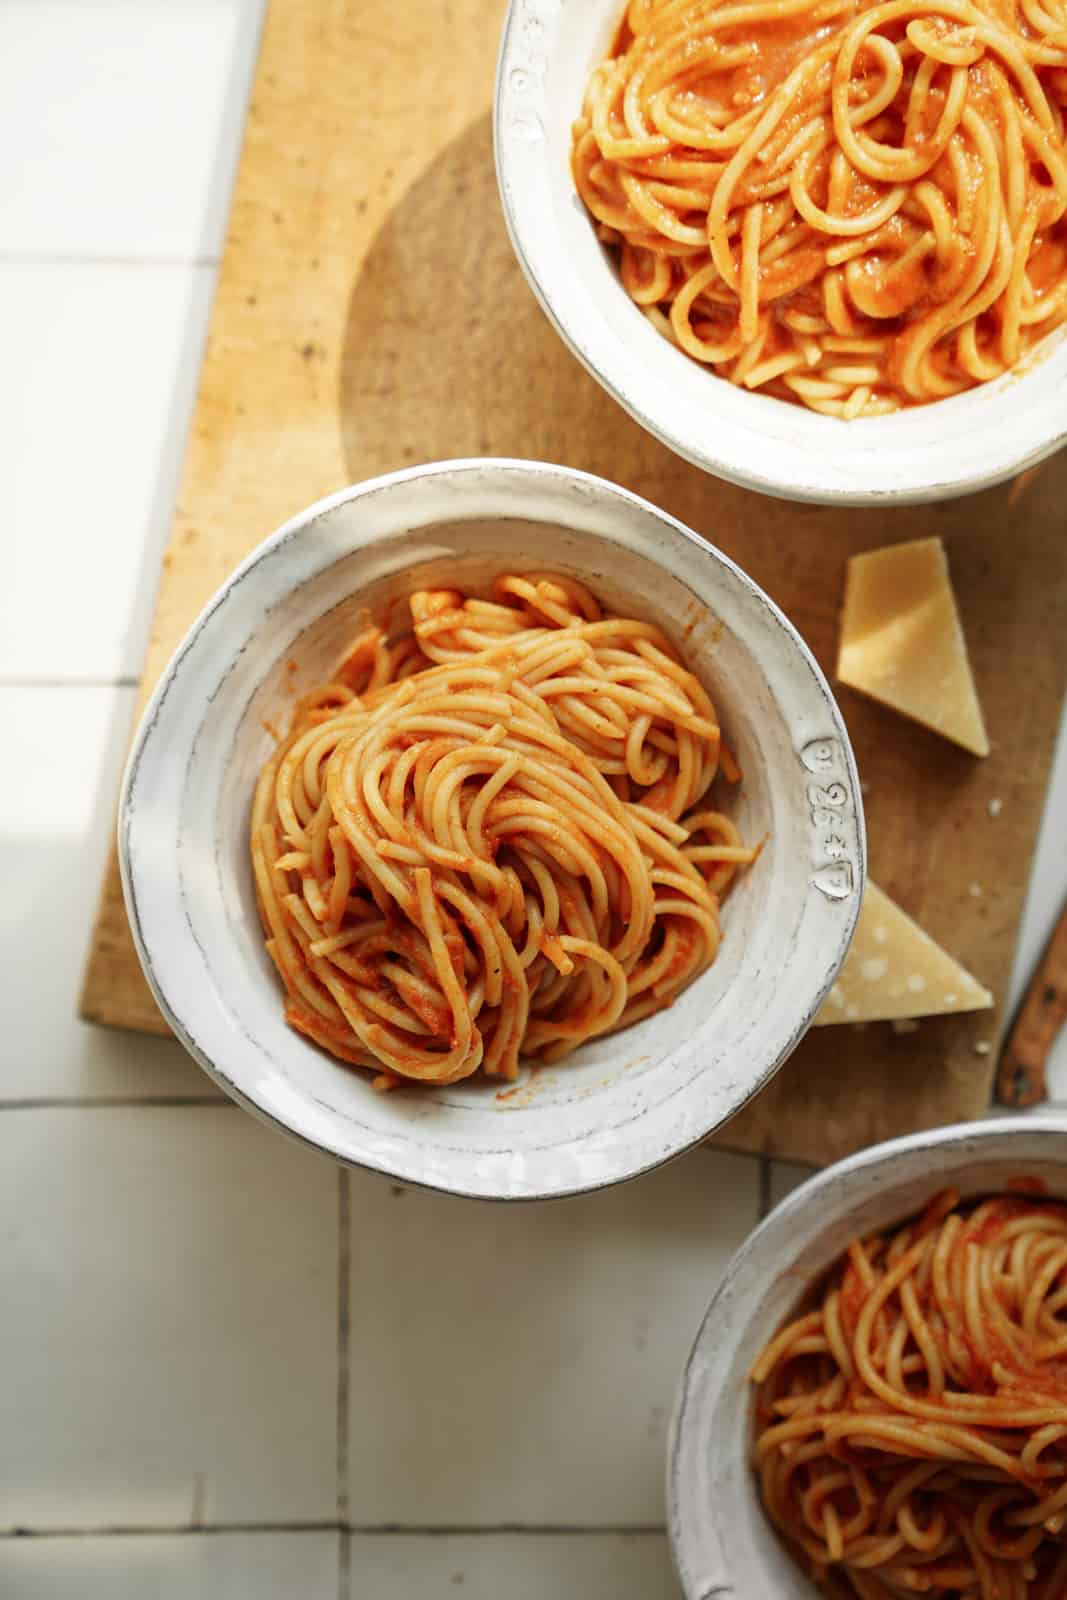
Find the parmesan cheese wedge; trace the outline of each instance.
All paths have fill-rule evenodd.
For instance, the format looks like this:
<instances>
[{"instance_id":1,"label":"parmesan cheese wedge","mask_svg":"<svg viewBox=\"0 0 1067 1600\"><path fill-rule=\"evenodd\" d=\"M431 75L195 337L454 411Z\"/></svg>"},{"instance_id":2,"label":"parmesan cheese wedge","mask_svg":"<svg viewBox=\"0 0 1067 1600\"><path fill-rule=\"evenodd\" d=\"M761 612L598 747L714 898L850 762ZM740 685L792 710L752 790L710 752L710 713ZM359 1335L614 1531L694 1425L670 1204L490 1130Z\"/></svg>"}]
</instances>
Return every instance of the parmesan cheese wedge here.
<instances>
[{"instance_id":1,"label":"parmesan cheese wedge","mask_svg":"<svg viewBox=\"0 0 1067 1600\"><path fill-rule=\"evenodd\" d=\"M877 885L868 879L853 941L841 970L815 1020L815 1025L910 1018L983 1009L992 1007L994 997L893 902Z\"/></svg>"},{"instance_id":2,"label":"parmesan cheese wedge","mask_svg":"<svg viewBox=\"0 0 1067 1600\"><path fill-rule=\"evenodd\" d=\"M848 560L837 670L839 680L925 725L977 755L988 755L989 746L941 539L930 538L866 552Z\"/></svg>"}]
</instances>

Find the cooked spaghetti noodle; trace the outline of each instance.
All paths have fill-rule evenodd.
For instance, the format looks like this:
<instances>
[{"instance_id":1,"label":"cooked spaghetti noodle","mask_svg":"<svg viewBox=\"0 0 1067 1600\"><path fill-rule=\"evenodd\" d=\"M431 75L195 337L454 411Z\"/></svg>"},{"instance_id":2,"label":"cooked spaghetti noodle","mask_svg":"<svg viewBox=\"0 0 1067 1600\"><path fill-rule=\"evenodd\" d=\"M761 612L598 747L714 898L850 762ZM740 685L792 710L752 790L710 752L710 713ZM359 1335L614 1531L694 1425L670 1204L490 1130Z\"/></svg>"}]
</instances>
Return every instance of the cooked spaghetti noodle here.
<instances>
[{"instance_id":1,"label":"cooked spaghetti noodle","mask_svg":"<svg viewBox=\"0 0 1067 1600\"><path fill-rule=\"evenodd\" d=\"M1067 320L1067 155L1063 139L1067 91L1067 9L1061 0L631 0L612 55L593 71L573 137L572 168L577 187L605 242L617 245L622 284L656 327L691 357L736 383L841 418L869 417L954 394L1013 369L1047 333Z\"/></svg>"},{"instance_id":2,"label":"cooked spaghetti noodle","mask_svg":"<svg viewBox=\"0 0 1067 1600\"><path fill-rule=\"evenodd\" d=\"M513 1080L521 1053L554 1062L588 1038L621 1028L663 1007L714 960L719 944L719 903L740 866L754 859L729 818L707 804L707 791L719 770L732 782L740 777L707 694L656 626L603 613L593 594L569 577L534 574L498 578L490 600L441 589L411 595L412 631L392 641L375 625L360 633L331 681L300 701L291 730L261 772L253 809L252 850L259 907L269 950L287 990L286 1020L343 1060L377 1070L378 1088L406 1078L447 1085L477 1072Z\"/></svg>"},{"instance_id":3,"label":"cooked spaghetti noodle","mask_svg":"<svg viewBox=\"0 0 1067 1600\"><path fill-rule=\"evenodd\" d=\"M890 1234L854 1241L807 1311L773 1338L756 1364L756 1463L764 1506L791 1549L827 1595L867 1600L921 1594L991 1600L1063 1600L1067 1586L1067 1205L1006 1195L961 1207L958 1194L946 1191L935 1198L921 1217Z\"/></svg>"}]
</instances>

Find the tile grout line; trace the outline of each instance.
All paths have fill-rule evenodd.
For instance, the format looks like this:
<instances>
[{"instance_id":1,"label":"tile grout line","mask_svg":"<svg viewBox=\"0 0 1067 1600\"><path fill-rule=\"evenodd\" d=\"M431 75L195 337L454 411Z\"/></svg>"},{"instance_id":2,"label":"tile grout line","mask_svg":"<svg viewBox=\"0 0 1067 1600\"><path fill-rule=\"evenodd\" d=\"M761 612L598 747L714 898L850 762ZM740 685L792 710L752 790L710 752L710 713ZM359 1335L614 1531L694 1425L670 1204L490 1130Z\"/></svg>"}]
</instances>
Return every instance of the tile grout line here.
<instances>
[{"instance_id":1,"label":"tile grout line","mask_svg":"<svg viewBox=\"0 0 1067 1600\"><path fill-rule=\"evenodd\" d=\"M339 1534L338 1561L338 1600L350 1600L351 1540L351 1535L347 1529L342 1529Z\"/></svg>"},{"instance_id":2,"label":"tile grout line","mask_svg":"<svg viewBox=\"0 0 1067 1600\"><path fill-rule=\"evenodd\" d=\"M666 1523L585 1525L504 1523L487 1525L475 1524L435 1525L394 1523L360 1524L311 1520L287 1522L228 1522L193 1526L189 1523L150 1525L113 1525L93 1528L81 1527L36 1528L20 1526L0 1532L0 1544L6 1541L42 1541L71 1538L85 1539L119 1537L207 1537L238 1533L339 1533L346 1541L355 1536L376 1537L408 1536L421 1538L530 1536L535 1537L662 1537L667 1533Z\"/></svg>"},{"instance_id":3,"label":"tile grout line","mask_svg":"<svg viewBox=\"0 0 1067 1600\"><path fill-rule=\"evenodd\" d=\"M10 1099L0 1099L0 1114L6 1111L25 1111L59 1109L167 1108L182 1107L217 1107L237 1110L236 1103L223 1094L206 1094L139 1096L112 1095L91 1097L63 1096Z\"/></svg>"},{"instance_id":4,"label":"tile grout line","mask_svg":"<svg viewBox=\"0 0 1067 1600\"><path fill-rule=\"evenodd\" d=\"M337 1327L336 1444L336 1509L338 1523L343 1527L347 1522L349 1511L349 1432L348 1409L349 1387L349 1298L351 1271L351 1204L348 1168L338 1166L338 1258L337 1281L338 1306Z\"/></svg>"},{"instance_id":5,"label":"tile grout line","mask_svg":"<svg viewBox=\"0 0 1067 1600\"><path fill-rule=\"evenodd\" d=\"M141 680L134 676L65 678L49 678L0 674L0 689L68 689L91 688L134 688L139 687Z\"/></svg>"},{"instance_id":6,"label":"tile grout line","mask_svg":"<svg viewBox=\"0 0 1067 1600\"><path fill-rule=\"evenodd\" d=\"M0 267L7 265L16 266L149 267L180 268L216 268L221 262L221 255L113 255L85 253L53 253L21 252L0 250Z\"/></svg>"},{"instance_id":7,"label":"tile grout line","mask_svg":"<svg viewBox=\"0 0 1067 1600\"><path fill-rule=\"evenodd\" d=\"M202 1471L195 1471L193 1482L192 1502L189 1521L191 1530L200 1531L204 1525L204 1510L206 1491L207 1475Z\"/></svg>"}]
</instances>

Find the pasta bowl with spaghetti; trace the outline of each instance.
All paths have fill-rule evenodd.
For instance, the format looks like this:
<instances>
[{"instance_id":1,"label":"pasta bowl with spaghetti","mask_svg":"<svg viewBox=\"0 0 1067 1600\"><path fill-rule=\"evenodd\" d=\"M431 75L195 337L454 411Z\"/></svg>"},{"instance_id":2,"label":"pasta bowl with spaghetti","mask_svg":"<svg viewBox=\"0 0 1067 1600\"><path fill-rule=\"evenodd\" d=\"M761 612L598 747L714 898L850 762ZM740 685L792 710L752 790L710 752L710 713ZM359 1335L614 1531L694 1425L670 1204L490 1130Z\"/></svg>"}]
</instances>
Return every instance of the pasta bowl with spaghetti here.
<instances>
[{"instance_id":1,"label":"pasta bowl with spaghetti","mask_svg":"<svg viewBox=\"0 0 1067 1600\"><path fill-rule=\"evenodd\" d=\"M699 467L752 489L797 500L855 504L936 500L988 487L1043 459L1067 439L1067 22L1060 7L1020 0L630 0L512 0L501 46L494 123L498 175L505 217L518 258L542 307L577 357L646 429Z\"/></svg>"},{"instance_id":2,"label":"pasta bowl with spaghetti","mask_svg":"<svg viewBox=\"0 0 1067 1600\"><path fill-rule=\"evenodd\" d=\"M671 1431L668 1472L672 1542L685 1593L691 1600L762 1595L811 1600L817 1595L878 1600L914 1593L985 1600L1058 1600L1067 1590L1067 1466L1059 1442L1067 1436L1067 1125L1060 1120L1014 1118L925 1132L865 1150L810 1179L785 1199L735 1256L700 1328L682 1379Z\"/></svg>"},{"instance_id":3,"label":"pasta bowl with spaghetti","mask_svg":"<svg viewBox=\"0 0 1067 1600\"><path fill-rule=\"evenodd\" d=\"M826 682L788 621L734 564L670 517L606 481L543 463L497 460L432 464L354 486L300 514L254 552L205 610L166 671L141 722L124 783L118 835L124 887L138 953L163 1012L187 1047L230 1094L277 1125L342 1159L446 1191L498 1198L546 1197L600 1187L653 1167L713 1131L767 1081L805 1031L845 956L865 878L862 808L848 739Z\"/></svg>"}]
</instances>

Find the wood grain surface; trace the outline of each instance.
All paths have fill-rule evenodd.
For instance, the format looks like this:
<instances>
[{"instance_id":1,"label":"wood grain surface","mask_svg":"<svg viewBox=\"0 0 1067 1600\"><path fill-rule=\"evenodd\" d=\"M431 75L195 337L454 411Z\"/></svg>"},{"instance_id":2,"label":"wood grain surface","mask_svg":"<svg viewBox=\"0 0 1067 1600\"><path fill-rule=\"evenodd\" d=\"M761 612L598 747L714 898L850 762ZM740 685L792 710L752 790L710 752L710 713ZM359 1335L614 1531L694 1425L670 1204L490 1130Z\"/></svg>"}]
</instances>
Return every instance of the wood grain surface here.
<instances>
[{"instance_id":1,"label":"wood grain surface","mask_svg":"<svg viewBox=\"0 0 1067 1600\"><path fill-rule=\"evenodd\" d=\"M1067 578L1063 549L1067 454L984 495L924 509L831 510L764 499L701 474L641 431L573 360L536 306L507 242L494 182L489 111L501 0L410 0L403 29L383 28L380 8L361 0L271 0L202 378L144 676L146 696L186 628L241 557L298 508L348 483L416 461L479 454L546 458L600 473L648 497L723 549L779 602L832 673L846 557L856 550L937 533L944 539L994 749L984 762L845 689L839 693L865 784L872 876L999 997L1004 998L1064 688ZM821 1164L891 1134L979 1115L988 1103L1000 1021L998 1012L926 1021L914 1033L896 1034L886 1025L821 1029L808 1037L772 1085L720 1135L720 1143ZM131 948L115 863L110 863L83 992L83 1015L116 1026L165 1032Z\"/></svg>"},{"instance_id":2,"label":"wood grain surface","mask_svg":"<svg viewBox=\"0 0 1067 1600\"><path fill-rule=\"evenodd\" d=\"M1013 1107L1026 1107L1047 1099L1046 1063L1056 1039L1067 1020L1067 909L1065 905L1043 955L1032 976L1007 1040L997 1069L997 1095L1003 1104Z\"/></svg>"}]
</instances>

